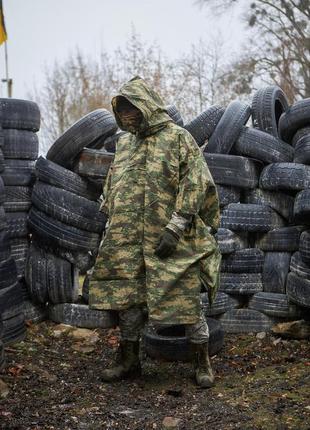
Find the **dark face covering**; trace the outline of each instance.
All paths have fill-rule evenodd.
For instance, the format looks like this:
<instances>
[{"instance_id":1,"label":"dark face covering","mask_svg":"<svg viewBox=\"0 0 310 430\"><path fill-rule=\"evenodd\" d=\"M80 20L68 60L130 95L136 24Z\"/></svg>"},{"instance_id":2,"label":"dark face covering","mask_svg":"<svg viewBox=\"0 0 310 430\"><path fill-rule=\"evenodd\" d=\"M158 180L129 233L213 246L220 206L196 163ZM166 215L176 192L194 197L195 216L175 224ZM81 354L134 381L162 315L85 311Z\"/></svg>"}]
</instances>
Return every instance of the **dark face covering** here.
<instances>
[{"instance_id":1,"label":"dark face covering","mask_svg":"<svg viewBox=\"0 0 310 430\"><path fill-rule=\"evenodd\" d=\"M142 112L138 109L125 98L123 97L119 97L116 104L116 110L118 114L120 120L125 130L133 132L137 131L142 120Z\"/></svg>"}]
</instances>

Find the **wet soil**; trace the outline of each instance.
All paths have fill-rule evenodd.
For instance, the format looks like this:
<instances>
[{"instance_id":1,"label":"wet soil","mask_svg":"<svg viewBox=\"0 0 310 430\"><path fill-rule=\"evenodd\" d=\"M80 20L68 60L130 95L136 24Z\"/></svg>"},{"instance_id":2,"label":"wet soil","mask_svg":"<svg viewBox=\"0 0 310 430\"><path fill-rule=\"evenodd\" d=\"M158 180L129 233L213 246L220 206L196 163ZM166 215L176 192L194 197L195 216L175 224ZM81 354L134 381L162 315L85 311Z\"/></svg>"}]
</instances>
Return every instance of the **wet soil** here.
<instances>
[{"instance_id":1,"label":"wet soil","mask_svg":"<svg viewBox=\"0 0 310 430\"><path fill-rule=\"evenodd\" d=\"M54 323L49 321L28 327L27 339L6 349L7 366L0 374L0 378L9 386L9 394L0 400L0 429L11 430L47 430L148 429L162 429L164 417L174 417L175 429L207 429L218 430L233 429L265 430L310 429L310 371L310 349L308 341L281 340L269 335L260 340L254 335L227 335L224 349L211 360L216 374L216 386L206 391L195 386L190 363L171 363L152 360L145 357L143 363L143 375L140 379L109 384L102 382L100 376L102 369L111 364L115 357L118 338L118 330L96 330L100 337L99 341L90 347L85 347L64 333L58 338L53 337Z\"/></svg>"}]
</instances>

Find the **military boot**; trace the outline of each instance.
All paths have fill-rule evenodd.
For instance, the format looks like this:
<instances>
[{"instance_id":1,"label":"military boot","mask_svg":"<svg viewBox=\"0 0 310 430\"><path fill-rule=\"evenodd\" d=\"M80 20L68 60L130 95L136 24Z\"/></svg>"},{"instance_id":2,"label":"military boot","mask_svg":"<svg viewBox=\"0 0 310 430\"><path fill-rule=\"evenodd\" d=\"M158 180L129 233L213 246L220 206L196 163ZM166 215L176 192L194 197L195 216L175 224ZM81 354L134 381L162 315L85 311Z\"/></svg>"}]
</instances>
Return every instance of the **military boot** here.
<instances>
[{"instance_id":1,"label":"military boot","mask_svg":"<svg viewBox=\"0 0 310 430\"><path fill-rule=\"evenodd\" d=\"M114 367L106 369L103 372L101 378L103 381L110 382L141 375L141 366L139 356L139 341L132 341L124 340L120 342L119 353L119 361Z\"/></svg>"},{"instance_id":2,"label":"military boot","mask_svg":"<svg viewBox=\"0 0 310 430\"><path fill-rule=\"evenodd\" d=\"M209 355L208 343L198 344L192 344L193 357L194 365L196 382L200 387L205 388L211 388L214 384L214 375L211 366Z\"/></svg>"}]
</instances>

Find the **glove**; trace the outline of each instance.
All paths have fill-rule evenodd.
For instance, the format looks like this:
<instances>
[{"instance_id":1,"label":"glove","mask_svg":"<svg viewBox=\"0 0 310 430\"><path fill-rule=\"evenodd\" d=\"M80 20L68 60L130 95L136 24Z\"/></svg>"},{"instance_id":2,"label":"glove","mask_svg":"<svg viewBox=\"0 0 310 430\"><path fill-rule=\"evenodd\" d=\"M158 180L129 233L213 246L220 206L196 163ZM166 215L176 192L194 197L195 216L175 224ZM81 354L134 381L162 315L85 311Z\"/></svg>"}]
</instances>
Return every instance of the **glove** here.
<instances>
[{"instance_id":1,"label":"glove","mask_svg":"<svg viewBox=\"0 0 310 430\"><path fill-rule=\"evenodd\" d=\"M159 244L155 250L155 255L162 259L166 258L172 255L176 248L180 238L176 233L171 230L167 228L165 228L165 233L161 236Z\"/></svg>"}]
</instances>

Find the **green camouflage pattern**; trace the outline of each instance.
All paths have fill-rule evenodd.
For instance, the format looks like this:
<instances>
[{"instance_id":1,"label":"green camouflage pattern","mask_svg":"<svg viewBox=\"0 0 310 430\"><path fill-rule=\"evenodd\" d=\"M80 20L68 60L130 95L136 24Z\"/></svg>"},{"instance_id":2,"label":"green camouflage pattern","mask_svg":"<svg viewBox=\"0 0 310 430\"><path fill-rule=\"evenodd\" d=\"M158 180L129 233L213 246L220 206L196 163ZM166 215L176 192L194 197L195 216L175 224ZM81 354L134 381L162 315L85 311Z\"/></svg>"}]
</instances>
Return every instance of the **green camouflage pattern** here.
<instances>
[{"instance_id":1,"label":"green camouflage pattern","mask_svg":"<svg viewBox=\"0 0 310 430\"><path fill-rule=\"evenodd\" d=\"M97 260L90 284L89 301L90 308L121 310L137 305L147 304L150 319L161 323L176 324L196 324L200 317L200 300L201 280L207 286L213 298L218 286L218 276L221 257L215 239L210 233L211 229L217 229L219 224L219 203L215 185L201 151L191 135L184 129L174 124L166 113L163 101L141 78L134 78L122 87L119 94L124 96L142 112L143 119L137 131L123 135L118 142L114 161L110 168L104 189L105 198L101 205L101 210L109 216L109 224ZM173 255L162 260L153 254L165 227L169 222L174 211L193 215L193 222L191 228L183 234ZM117 122L122 127L121 119L116 115ZM116 98L111 102L115 109Z\"/></svg>"}]
</instances>

